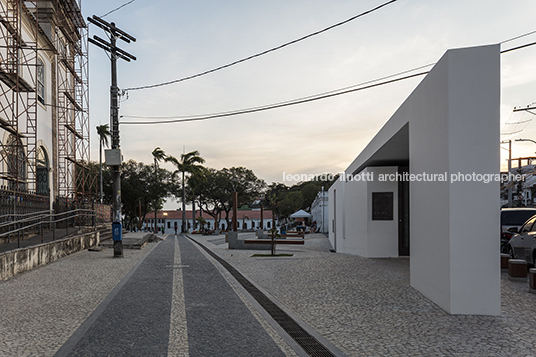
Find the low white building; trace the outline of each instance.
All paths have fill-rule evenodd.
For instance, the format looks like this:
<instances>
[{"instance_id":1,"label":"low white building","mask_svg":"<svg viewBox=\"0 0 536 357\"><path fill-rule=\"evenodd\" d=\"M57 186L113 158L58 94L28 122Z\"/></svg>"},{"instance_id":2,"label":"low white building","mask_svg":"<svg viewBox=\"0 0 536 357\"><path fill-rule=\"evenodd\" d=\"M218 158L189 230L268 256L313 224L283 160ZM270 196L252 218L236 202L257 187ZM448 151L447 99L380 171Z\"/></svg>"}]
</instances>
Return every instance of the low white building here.
<instances>
[{"instance_id":1,"label":"low white building","mask_svg":"<svg viewBox=\"0 0 536 357\"><path fill-rule=\"evenodd\" d=\"M157 212L156 220L157 230L166 234L175 232L176 226L179 233L182 225L182 210L164 210ZM239 231L253 231L261 228L261 211L260 210L241 210L237 211L237 227ZM228 230L227 222L223 213L219 219L219 227L216 227L215 218L203 212L196 211L195 217L203 217L206 222L205 227L211 230L217 229L224 230ZM262 229L267 230L272 228L272 210L264 210L262 216ZM142 230L154 231L154 212L148 214L145 221L142 224ZM186 210L186 224L187 230L191 232L194 230L192 224L192 210ZM232 225L232 211L229 215L229 221ZM195 230L200 230L199 224Z\"/></svg>"},{"instance_id":2,"label":"low white building","mask_svg":"<svg viewBox=\"0 0 536 357\"><path fill-rule=\"evenodd\" d=\"M311 206L312 223L316 221L317 225L317 232L323 233L327 233L328 231L329 214L328 205L329 194L328 191L320 191L317 195Z\"/></svg>"}]
</instances>

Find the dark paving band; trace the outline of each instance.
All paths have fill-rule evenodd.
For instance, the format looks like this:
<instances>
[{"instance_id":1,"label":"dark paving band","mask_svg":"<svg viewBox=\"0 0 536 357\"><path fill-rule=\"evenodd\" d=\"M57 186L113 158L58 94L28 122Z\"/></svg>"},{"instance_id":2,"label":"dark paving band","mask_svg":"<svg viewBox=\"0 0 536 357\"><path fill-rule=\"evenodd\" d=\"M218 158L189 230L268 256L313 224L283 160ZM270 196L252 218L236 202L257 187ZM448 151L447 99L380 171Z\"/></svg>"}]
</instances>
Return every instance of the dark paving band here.
<instances>
[{"instance_id":1,"label":"dark paving band","mask_svg":"<svg viewBox=\"0 0 536 357\"><path fill-rule=\"evenodd\" d=\"M190 239L202 248L211 256L221 264L248 292L265 310L285 331L289 336L293 338L306 353L311 356L325 357L336 356L332 352L306 331L291 317L271 300L231 265L209 249L195 240L191 238Z\"/></svg>"}]
</instances>

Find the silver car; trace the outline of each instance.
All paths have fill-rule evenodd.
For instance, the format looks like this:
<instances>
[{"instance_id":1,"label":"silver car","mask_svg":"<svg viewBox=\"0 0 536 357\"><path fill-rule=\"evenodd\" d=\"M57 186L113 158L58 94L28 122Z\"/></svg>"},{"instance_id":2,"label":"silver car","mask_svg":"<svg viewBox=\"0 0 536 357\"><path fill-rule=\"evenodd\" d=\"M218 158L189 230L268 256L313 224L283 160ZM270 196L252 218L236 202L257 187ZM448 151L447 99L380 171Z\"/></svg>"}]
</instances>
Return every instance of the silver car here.
<instances>
[{"instance_id":1,"label":"silver car","mask_svg":"<svg viewBox=\"0 0 536 357\"><path fill-rule=\"evenodd\" d=\"M512 258L523 259L530 265L534 265L536 262L536 215L528 220L522 225L517 234L513 235L513 236L508 243L508 253Z\"/></svg>"}]
</instances>

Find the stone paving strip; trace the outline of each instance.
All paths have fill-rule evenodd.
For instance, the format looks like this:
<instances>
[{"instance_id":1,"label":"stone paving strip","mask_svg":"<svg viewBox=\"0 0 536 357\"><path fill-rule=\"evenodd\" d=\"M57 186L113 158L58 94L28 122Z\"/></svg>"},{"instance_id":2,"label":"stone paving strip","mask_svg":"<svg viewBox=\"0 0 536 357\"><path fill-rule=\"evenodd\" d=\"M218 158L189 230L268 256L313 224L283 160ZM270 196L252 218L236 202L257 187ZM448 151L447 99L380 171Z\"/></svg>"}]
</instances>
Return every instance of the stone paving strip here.
<instances>
[{"instance_id":1,"label":"stone paving strip","mask_svg":"<svg viewBox=\"0 0 536 357\"><path fill-rule=\"evenodd\" d=\"M187 328L186 311L184 299L183 281L182 270L189 267L182 264L177 236L173 238L175 242L174 257L174 265L172 302L170 322L170 330L168 350L168 357L189 357L188 348L188 339Z\"/></svg>"},{"instance_id":2,"label":"stone paving strip","mask_svg":"<svg viewBox=\"0 0 536 357\"><path fill-rule=\"evenodd\" d=\"M409 258L377 259L367 259L349 255L331 253L329 242L322 234L306 235L306 246L280 246L276 252L295 254L291 257L251 257L259 251L230 250L216 238L194 237L230 263L244 275L257 283L348 356L536 356L536 294L528 293L528 283L508 281L506 272L502 272L502 316L449 315L414 289L409 286Z\"/></svg>"},{"instance_id":3,"label":"stone paving strip","mask_svg":"<svg viewBox=\"0 0 536 357\"><path fill-rule=\"evenodd\" d=\"M276 357L285 355L258 322L212 262L208 260L190 240L184 237L178 237L182 266L189 266L182 271L188 333L188 344L190 356L231 356L236 357L267 356Z\"/></svg>"},{"instance_id":4,"label":"stone paving strip","mask_svg":"<svg viewBox=\"0 0 536 357\"><path fill-rule=\"evenodd\" d=\"M22 274L0 283L0 299L2 307L0 317L0 356L12 357L31 356L52 356L108 295L137 262L147 254L156 243L152 243L142 250L125 250L123 259L114 259L112 250L108 249L98 252L83 251L61 259L55 262Z\"/></svg>"},{"instance_id":5,"label":"stone paving strip","mask_svg":"<svg viewBox=\"0 0 536 357\"><path fill-rule=\"evenodd\" d=\"M209 255L203 250L199 248L202 254L214 264L238 296L266 331L271 338L272 338L287 357L293 357L298 356L295 352L275 329L262 314L262 307L258 306L243 287L234 279L232 277L230 273Z\"/></svg>"}]
</instances>

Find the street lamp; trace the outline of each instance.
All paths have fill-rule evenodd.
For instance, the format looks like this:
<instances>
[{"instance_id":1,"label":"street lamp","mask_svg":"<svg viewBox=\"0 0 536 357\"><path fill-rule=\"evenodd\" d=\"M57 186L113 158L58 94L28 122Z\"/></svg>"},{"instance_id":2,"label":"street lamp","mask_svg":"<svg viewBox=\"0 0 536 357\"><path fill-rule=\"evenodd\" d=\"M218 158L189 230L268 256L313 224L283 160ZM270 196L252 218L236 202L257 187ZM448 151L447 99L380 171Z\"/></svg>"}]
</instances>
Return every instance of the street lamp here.
<instances>
[{"instance_id":1,"label":"street lamp","mask_svg":"<svg viewBox=\"0 0 536 357\"><path fill-rule=\"evenodd\" d=\"M536 144L536 141L531 139L527 139L519 138L520 139L515 139L515 141L528 141L532 142Z\"/></svg>"}]
</instances>

